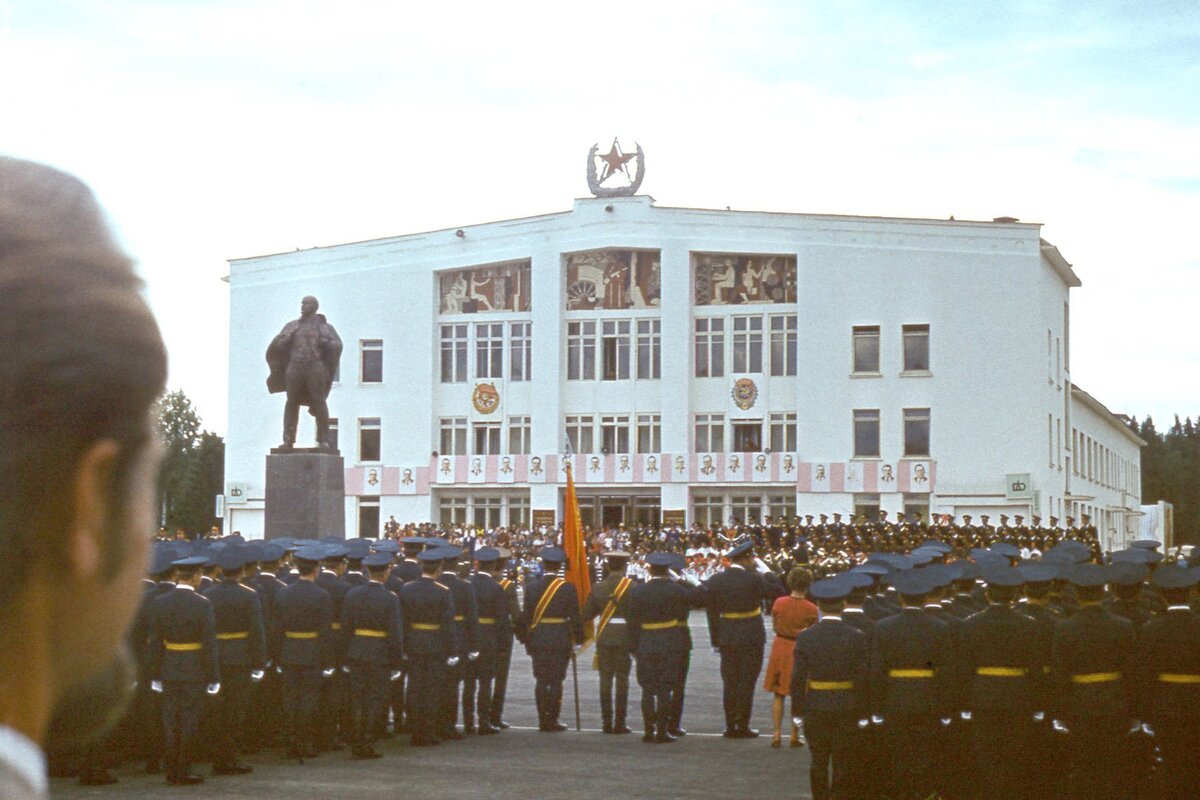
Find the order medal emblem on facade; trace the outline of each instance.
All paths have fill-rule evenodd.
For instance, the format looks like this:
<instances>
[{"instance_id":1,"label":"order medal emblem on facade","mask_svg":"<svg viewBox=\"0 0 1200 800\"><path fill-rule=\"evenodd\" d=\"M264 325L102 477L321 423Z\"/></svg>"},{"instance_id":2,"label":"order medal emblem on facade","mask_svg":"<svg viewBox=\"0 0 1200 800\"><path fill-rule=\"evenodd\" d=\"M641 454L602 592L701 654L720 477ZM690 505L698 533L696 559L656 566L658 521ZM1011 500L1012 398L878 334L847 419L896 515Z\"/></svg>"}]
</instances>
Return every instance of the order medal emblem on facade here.
<instances>
[{"instance_id":1,"label":"order medal emblem on facade","mask_svg":"<svg viewBox=\"0 0 1200 800\"><path fill-rule=\"evenodd\" d=\"M498 391L493 383L480 383L475 388L472 394L472 403L475 410L481 414L490 414L496 410L500 401L500 396Z\"/></svg>"},{"instance_id":2,"label":"order medal emblem on facade","mask_svg":"<svg viewBox=\"0 0 1200 800\"><path fill-rule=\"evenodd\" d=\"M589 189L594 196L600 198L632 196L636 194L644 178L645 168L644 154L639 144L635 143L636 152L630 153L622 152L618 140L614 139L610 150L607 154L599 155L599 144L593 145L589 152L587 168L587 180ZM598 161L604 164L602 174L597 175ZM631 174L629 162L636 162L636 169Z\"/></svg>"},{"instance_id":3,"label":"order medal emblem on facade","mask_svg":"<svg viewBox=\"0 0 1200 800\"><path fill-rule=\"evenodd\" d=\"M754 381L749 378L742 378L735 381L732 391L732 397L738 408L744 411L748 410L754 406L758 395L758 390Z\"/></svg>"}]
</instances>

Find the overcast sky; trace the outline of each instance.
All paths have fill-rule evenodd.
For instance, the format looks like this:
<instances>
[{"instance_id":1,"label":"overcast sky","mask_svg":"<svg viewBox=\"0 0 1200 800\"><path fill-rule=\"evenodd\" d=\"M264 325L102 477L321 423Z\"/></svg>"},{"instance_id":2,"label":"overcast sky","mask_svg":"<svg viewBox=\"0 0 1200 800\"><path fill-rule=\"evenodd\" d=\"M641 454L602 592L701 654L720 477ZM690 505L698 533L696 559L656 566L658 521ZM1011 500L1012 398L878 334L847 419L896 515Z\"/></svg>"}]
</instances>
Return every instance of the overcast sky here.
<instances>
[{"instance_id":1,"label":"overcast sky","mask_svg":"<svg viewBox=\"0 0 1200 800\"><path fill-rule=\"evenodd\" d=\"M122 0L0 0L0 151L65 167L91 183L141 267L171 352L171 383L195 399L207 428L226 429L227 259L563 210L586 191L584 162L590 144L638 140L648 154L644 191L662 205L981 220L1006 215L1040 223L1084 281L1072 295L1074 380L1115 411L1154 415L1161 425L1174 413L1200 415L1200 345L1195 330L1200 301L1200 5L1193 2L947 2L886 0L750 2L499 3Z\"/></svg>"}]
</instances>

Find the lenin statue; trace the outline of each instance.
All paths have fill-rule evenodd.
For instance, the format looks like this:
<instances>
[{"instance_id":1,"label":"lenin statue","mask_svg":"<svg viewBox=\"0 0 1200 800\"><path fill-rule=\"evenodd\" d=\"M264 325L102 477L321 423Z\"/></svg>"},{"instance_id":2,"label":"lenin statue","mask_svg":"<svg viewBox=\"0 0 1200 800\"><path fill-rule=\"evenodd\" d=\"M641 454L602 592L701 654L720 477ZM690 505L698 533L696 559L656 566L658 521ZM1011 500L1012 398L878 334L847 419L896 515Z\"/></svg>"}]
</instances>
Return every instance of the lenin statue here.
<instances>
[{"instance_id":1,"label":"lenin statue","mask_svg":"<svg viewBox=\"0 0 1200 800\"><path fill-rule=\"evenodd\" d=\"M306 406L316 421L318 449L329 449L329 414L326 401L338 366L343 346L335 329L318 310L319 304L315 297L305 296L301 303L301 317L285 325L268 347L266 357L270 370L267 385L270 393L286 392L282 450L291 449L295 443L300 406Z\"/></svg>"}]
</instances>

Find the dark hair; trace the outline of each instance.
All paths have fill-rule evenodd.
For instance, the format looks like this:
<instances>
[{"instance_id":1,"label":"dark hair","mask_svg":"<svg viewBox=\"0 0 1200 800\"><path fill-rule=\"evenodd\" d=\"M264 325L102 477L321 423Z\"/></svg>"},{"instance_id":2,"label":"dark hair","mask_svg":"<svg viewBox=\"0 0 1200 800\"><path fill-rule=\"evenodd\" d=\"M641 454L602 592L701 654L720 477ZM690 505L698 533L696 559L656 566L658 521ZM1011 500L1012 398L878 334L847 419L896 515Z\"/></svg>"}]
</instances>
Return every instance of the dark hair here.
<instances>
[{"instance_id":1,"label":"dark hair","mask_svg":"<svg viewBox=\"0 0 1200 800\"><path fill-rule=\"evenodd\" d=\"M118 247L90 190L80 180L47 166L0 156L0 338L6 350L0 362L0 471L8 484L0 510L0 547L7 555L0 563L0 607L19 590L34 556L54 557L74 510L60 493L61 479L73 476L78 458L97 441L112 439L121 449L108 491L114 509L123 509L132 464L150 438L149 410L164 388L167 358L157 324L139 292L142 286L127 255ZM108 536L103 565L111 575L124 561L121 536ZM109 527L117 529L127 521L112 518Z\"/></svg>"},{"instance_id":2,"label":"dark hair","mask_svg":"<svg viewBox=\"0 0 1200 800\"><path fill-rule=\"evenodd\" d=\"M1076 599L1080 602L1098 602L1102 600L1105 594L1105 587L1102 585L1098 586L1075 586Z\"/></svg>"},{"instance_id":3,"label":"dark hair","mask_svg":"<svg viewBox=\"0 0 1200 800\"><path fill-rule=\"evenodd\" d=\"M787 574L787 587L791 592L806 593L813 582L812 574L807 568L801 567L795 567Z\"/></svg>"},{"instance_id":4,"label":"dark hair","mask_svg":"<svg viewBox=\"0 0 1200 800\"><path fill-rule=\"evenodd\" d=\"M823 614L839 614L845 609L845 602L843 598L835 599L819 600L817 603L818 607Z\"/></svg>"},{"instance_id":5,"label":"dark hair","mask_svg":"<svg viewBox=\"0 0 1200 800\"><path fill-rule=\"evenodd\" d=\"M1011 603L1016 600L1018 592L1018 587L1010 586L989 584L985 590L986 595L989 601L997 603Z\"/></svg>"}]
</instances>

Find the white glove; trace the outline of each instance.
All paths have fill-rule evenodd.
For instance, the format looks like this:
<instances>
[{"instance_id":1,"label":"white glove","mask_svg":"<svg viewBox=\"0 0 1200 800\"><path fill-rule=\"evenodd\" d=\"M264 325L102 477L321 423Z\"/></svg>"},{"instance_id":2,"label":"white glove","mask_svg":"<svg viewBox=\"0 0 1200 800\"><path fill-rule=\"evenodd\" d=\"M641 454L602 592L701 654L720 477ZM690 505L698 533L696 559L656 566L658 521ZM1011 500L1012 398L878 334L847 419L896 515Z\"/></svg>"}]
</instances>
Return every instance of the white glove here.
<instances>
[{"instance_id":1,"label":"white glove","mask_svg":"<svg viewBox=\"0 0 1200 800\"><path fill-rule=\"evenodd\" d=\"M400 679L403 673L399 670L392 670L390 677L390 681L395 681Z\"/></svg>"},{"instance_id":2,"label":"white glove","mask_svg":"<svg viewBox=\"0 0 1200 800\"><path fill-rule=\"evenodd\" d=\"M756 567L756 569L759 573L764 574L770 573L771 571L767 564L760 558L756 556L754 560Z\"/></svg>"},{"instance_id":3,"label":"white glove","mask_svg":"<svg viewBox=\"0 0 1200 800\"><path fill-rule=\"evenodd\" d=\"M208 695L213 696L217 695L219 692L221 687L219 682L208 684L206 691Z\"/></svg>"},{"instance_id":4,"label":"white glove","mask_svg":"<svg viewBox=\"0 0 1200 800\"><path fill-rule=\"evenodd\" d=\"M1143 723L1141 726L1141 730L1146 734L1153 737L1155 733L1152 727L1147 723Z\"/></svg>"},{"instance_id":5,"label":"white glove","mask_svg":"<svg viewBox=\"0 0 1200 800\"><path fill-rule=\"evenodd\" d=\"M322 676L325 678L329 678L333 676L335 672L335 668L329 668L322 671Z\"/></svg>"},{"instance_id":6,"label":"white glove","mask_svg":"<svg viewBox=\"0 0 1200 800\"><path fill-rule=\"evenodd\" d=\"M1143 725L1140 721L1135 719L1132 723L1128 733L1133 734L1138 732L1142 729Z\"/></svg>"},{"instance_id":7,"label":"white glove","mask_svg":"<svg viewBox=\"0 0 1200 800\"><path fill-rule=\"evenodd\" d=\"M1044 721L1045 716L1044 712L1037 712L1032 716L1035 722L1040 722Z\"/></svg>"},{"instance_id":8,"label":"white glove","mask_svg":"<svg viewBox=\"0 0 1200 800\"><path fill-rule=\"evenodd\" d=\"M798 728L803 729L803 717L794 716L792 719L792 724Z\"/></svg>"},{"instance_id":9,"label":"white glove","mask_svg":"<svg viewBox=\"0 0 1200 800\"><path fill-rule=\"evenodd\" d=\"M452 656L447 659L447 666L454 667L458 665L460 660L458 656Z\"/></svg>"},{"instance_id":10,"label":"white glove","mask_svg":"<svg viewBox=\"0 0 1200 800\"><path fill-rule=\"evenodd\" d=\"M158 680L152 680L150 685L152 692L161 694L163 690L162 682Z\"/></svg>"},{"instance_id":11,"label":"white glove","mask_svg":"<svg viewBox=\"0 0 1200 800\"><path fill-rule=\"evenodd\" d=\"M280 674L282 674L283 670L283 669L282 665L280 665L275 667L275 671Z\"/></svg>"},{"instance_id":12,"label":"white glove","mask_svg":"<svg viewBox=\"0 0 1200 800\"><path fill-rule=\"evenodd\" d=\"M348 665L344 665L341 669L344 674L349 674L351 671L349 666Z\"/></svg>"},{"instance_id":13,"label":"white glove","mask_svg":"<svg viewBox=\"0 0 1200 800\"><path fill-rule=\"evenodd\" d=\"M683 576L683 580L689 584L694 587L700 587L701 583L698 577L694 574L688 573Z\"/></svg>"},{"instance_id":14,"label":"white glove","mask_svg":"<svg viewBox=\"0 0 1200 800\"><path fill-rule=\"evenodd\" d=\"M871 715L871 722L876 725L880 725L884 724L884 718L878 715Z\"/></svg>"},{"instance_id":15,"label":"white glove","mask_svg":"<svg viewBox=\"0 0 1200 800\"><path fill-rule=\"evenodd\" d=\"M866 718L858 720L857 724L860 729L864 729L868 728L871 722L870 718Z\"/></svg>"},{"instance_id":16,"label":"white glove","mask_svg":"<svg viewBox=\"0 0 1200 800\"><path fill-rule=\"evenodd\" d=\"M476 661L479 657L479 652L475 651L473 652L469 652L467 656L468 660L472 662Z\"/></svg>"},{"instance_id":17,"label":"white glove","mask_svg":"<svg viewBox=\"0 0 1200 800\"><path fill-rule=\"evenodd\" d=\"M1061 721L1057 720L1052 720L1052 726L1053 730L1060 733L1067 733L1069 732L1067 728Z\"/></svg>"},{"instance_id":18,"label":"white glove","mask_svg":"<svg viewBox=\"0 0 1200 800\"><path fill-rule=\"evenodd\" d=\"M964 721L971 721L972 717L972 713L968 711L964 711L960 713L960 718Z\"/></svg>"},{"instance_id":19,"label":"white glove","mask_svg":"<svg viewBox=\"0 0 1200 800\"><path fill-rule=\"evenodd\" d=\"M940 722L942 726L950 726L952 719L948 717L946 718L940 718Z\"/></svg>"},{"instance_id":20,"label":"white glove","mask_svg":"<svg viewBox=\"0 0 1200 800\"><path fill-rule=\"evenodd\" d=\"M252 682L256 683L262 680L265 674L263 670L253 670L250 675Z\"/></svg>"}]
</instances>

